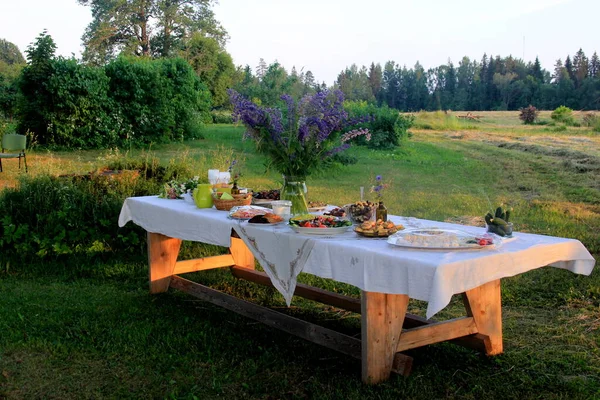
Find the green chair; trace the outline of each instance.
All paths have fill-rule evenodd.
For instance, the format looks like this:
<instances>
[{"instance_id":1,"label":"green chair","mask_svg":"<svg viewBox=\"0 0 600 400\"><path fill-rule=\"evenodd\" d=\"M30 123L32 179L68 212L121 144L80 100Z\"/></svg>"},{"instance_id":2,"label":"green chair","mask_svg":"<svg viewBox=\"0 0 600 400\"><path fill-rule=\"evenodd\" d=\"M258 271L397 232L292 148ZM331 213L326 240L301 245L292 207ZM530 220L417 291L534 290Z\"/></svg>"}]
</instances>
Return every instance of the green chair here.
<instances>
[{"instance_id":1,"label":"green chair","mask_svg":"<svg viewBox=\"0 0 600 400\"><path fill-rule=\"evenodd\" d=\"M27 167L25 151L26 147L26 136L17 134L3 134L1 145L2 149L2 153L0 153L0 172L2 172L2 159L7 158L19 158L19 170L21 167L21 158L23 158L26 172L27 172ZM10 152L6 153L5 154L5 150Z\"/></svg>"}]
</instances>

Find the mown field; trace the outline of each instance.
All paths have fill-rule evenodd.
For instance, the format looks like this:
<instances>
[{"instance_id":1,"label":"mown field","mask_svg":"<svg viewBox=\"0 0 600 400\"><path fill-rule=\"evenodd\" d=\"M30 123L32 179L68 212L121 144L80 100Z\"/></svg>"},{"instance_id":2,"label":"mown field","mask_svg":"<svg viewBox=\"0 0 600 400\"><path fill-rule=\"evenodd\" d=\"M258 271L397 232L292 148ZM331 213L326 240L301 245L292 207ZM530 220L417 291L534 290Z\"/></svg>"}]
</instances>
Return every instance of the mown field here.
<instances>
[{"instance_id":1,"label":"mown field","mask_svg":"<svg viewBox=\"0 0 600 400\"><path fill-rule=\"evenodd\" d=\"M133 261L112 255L85 267L66 258L23 265L14 262L0 265L0 398L14 399L147 398L192 399L314 399L425 399L444 398L467 399L600 399L600 274L597 268L587 277L548 267L503 280L504 355L489 358L450 344L435 345L409 352L416 360L410 378L396 376L375 388L361 384L359 362L233 314L175 291L156 296L148 295L146 262L141 254ZM377 151L354 147L348 152L359 160L356 164L330 169L308 179L309 199L342 205L359 199L359 186L369 187L378 173L391 183L384 200L393 214L483 226L484 214L501 203L512 206L515 230L580 239L598 260L600 249L600 134L583 127L523 126L514 112L474 112L478 120L458 120L434 113L418 114L411 138L395 151ZM274 171L264 172L263 160L254 153L252 143L241 141L242 128L222 125L207 127L206 139L140 150L51 152L35 148L28 156L30 175L82 173L101 168L116 157L158 157L166 166L172 158L192 164L200 174L210 167L223 167L232 154L244 161L243 185L256 189L277 188L281 180ZM351 334L360 332L358 315L298 298L288 310L277 292L230 278L224 270L193 274L190 278L236 295ZM305 275L300 280L342 293L358 296L357 288ZM0 184L4 187L17 185L17 162L4 161ZM458 316L463 310L458 298L434 318L442 319ZM215 254L223 249L187 243L184 253ZM423 315L425 304L415 301L410 304L411 312Z\"/></svg>"}]
</instances>

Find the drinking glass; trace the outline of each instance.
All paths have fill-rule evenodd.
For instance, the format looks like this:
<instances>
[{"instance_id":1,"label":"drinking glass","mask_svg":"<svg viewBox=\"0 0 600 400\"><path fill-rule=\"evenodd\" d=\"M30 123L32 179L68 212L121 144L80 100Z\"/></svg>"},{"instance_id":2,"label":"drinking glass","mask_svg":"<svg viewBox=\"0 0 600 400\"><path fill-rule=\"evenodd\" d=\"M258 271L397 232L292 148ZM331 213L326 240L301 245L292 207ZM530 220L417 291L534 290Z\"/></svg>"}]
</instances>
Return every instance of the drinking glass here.
<instances>
[{"instance_id":1,"label":"drinking glass","mask_svg":"<svg viewBox=\"0 0 600 400\"><path fill-rule=\"evenodd\" d=\"M230 172L219 172L218 176L217 183L223 184L227 184L230 182L231 178L231 176Z\"/></svg>"},{"instance_id":2,"label":"drinking glass","mask_svg":"<svg viewBox=\"0 0 600 400\"><path fill-rule=\"evenodd\" d=\"M219 174L219 170L217 169L209 169L208 172L208 179L211 184L214 185L218 182Z\"/></svg>"}]
</instances>

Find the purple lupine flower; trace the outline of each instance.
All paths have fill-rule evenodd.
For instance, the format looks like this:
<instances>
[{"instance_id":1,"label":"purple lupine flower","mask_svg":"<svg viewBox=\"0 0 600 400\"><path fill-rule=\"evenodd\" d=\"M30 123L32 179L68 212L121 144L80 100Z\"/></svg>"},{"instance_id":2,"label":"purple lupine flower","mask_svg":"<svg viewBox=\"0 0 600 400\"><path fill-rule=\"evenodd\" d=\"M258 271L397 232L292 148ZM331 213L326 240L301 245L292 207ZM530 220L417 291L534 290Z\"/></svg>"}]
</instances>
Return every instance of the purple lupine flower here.
<instances>
[{"instance_id":1,"label":"purple lupine flower","mask_svg":"<svg viewBox=\"0 0 600 400\"><path fill-rule=\"evenodd\" d=\"M328 158L333 156L334 155L343 151L344 151L350 147L350 144L346 143L332 149L326 153L324 158Z\"/></svg>"},{"instance_id":2,"label":"purple lupine flower","mask_svg":"<svg viewBox=\"0 0 600 400\"><path fill-rule=\"evenodd\" d=\"M338 90L332 91L326 90L310 95L306 95L296 102L288 95L283 95L279 98L286 104L285 121L282 111L276 108L261 107L231 89L227 92L233 107L233 118L246 126L245 138L253 138L257 143L257 149L264 154L270 156L274 166L286 175L294 175L305 176L319 167L321 161L350 147L349 140L362 134L370 140L370 133L367 129L347 132L343 135L340 146L332 146L334 140L348 125L350 121L343 107L343 93Z\"/></svg>"}]
</instances>

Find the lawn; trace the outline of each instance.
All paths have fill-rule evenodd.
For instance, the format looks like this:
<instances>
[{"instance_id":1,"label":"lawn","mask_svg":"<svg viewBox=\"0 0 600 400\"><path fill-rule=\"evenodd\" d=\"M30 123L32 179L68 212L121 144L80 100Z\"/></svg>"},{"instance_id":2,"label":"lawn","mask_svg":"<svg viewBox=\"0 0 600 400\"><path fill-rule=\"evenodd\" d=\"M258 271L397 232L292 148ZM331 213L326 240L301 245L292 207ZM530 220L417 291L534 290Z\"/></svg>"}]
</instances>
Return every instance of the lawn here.
<instances>
[{"instance_id":1,"label":"lawn","mask_svg":"<svg viewBox=\"0 0 600 400\"><path fill-rule=\"evenodd\" d=\"M280 398L359 399L505 398L582 399L600 398L600 274L597 267L589 278L553 268L544 268L503 280L504 355L489 358L450 344L434 345L409 352L416 359L411 377L395 377L376 387L363 386L357 361L264 326L175 291L153 297L147 294L147 271L143 254L124 259L115 254L89 264L82 260L60 259L23 265L13 261L0 264L0 399L63 398L276 399ZM580 239L593 254L600 257L600 135L584 127L554 133L545 125L521 126L515 113L473 113L482 117L479 121L462 121L451 126L423 127L436 121L436 116L427 116L411 130L412 137L399 148L385 152L353 147L348 152L359 160L356 164L330 169L308 179L308 198L341 205L358 199L360 186L369 187L378 173L392 183L384 199L392 214L480 225L486 212L501 203L512 205L515 230ZM158 157L165 165L172 159L186 160L202 174L210 167L223 167L232 154L244 161L243 185L256 189L277 188L281 182L275 171L265 171L250 142L241 141L242 128L220 125L207 128L205 140L157 146L144 150L54 152L35 150L28 155L30 174L84 173L104 166L112 159L126 157ZM229 277L225 270L191 274L190 278L224 291L351 334L360 331L360 316L296 297L288 310L278 292ZM302 281L355 297L360 293L353 287L303 274ZM11 161L5 162L0 186L15 186L19 171ZM462 310L458 297L435 318L443 319L458 316ZM182 252L212 254L223 250L187 242ZM410 303L410 312L423 315L425 303L415 301Z\"/></svg>"}]
</instances>

